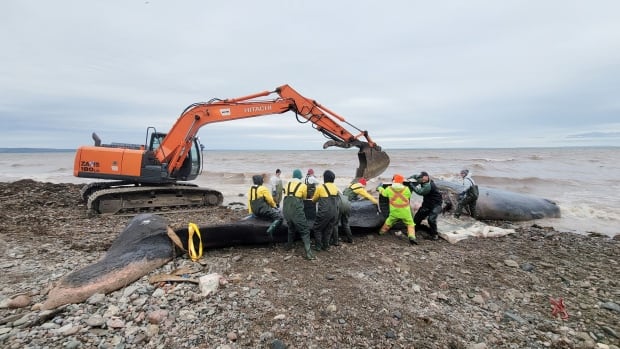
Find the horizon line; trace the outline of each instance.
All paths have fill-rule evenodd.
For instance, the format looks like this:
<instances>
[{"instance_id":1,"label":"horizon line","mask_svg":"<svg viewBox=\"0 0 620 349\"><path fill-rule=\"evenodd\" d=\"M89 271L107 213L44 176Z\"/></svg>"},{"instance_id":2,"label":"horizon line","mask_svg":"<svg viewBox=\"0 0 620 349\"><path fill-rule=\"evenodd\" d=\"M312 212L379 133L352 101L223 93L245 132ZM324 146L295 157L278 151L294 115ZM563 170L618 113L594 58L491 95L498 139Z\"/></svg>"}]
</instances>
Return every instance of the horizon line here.
<instances>
[{"instance_id":1,"label":"horizon line","mask_svg":"<svg viewBox=\"0 0 620 349\"><path fill-rule=\"evenodd\" d=\"M395 148L388 148L382 147L383 150L465 150L488 149L548 149L571 148L620 148L620 146L610 145L569 145L567 146L533 146L511 147L439 147ZM28 147L0 147L0 153L18 153L51 152L74 152L79 148L50 148ZM214 151L311 151L334 150L349 150L347 149L274 149L233 149L222 148L218 149L204 149L203 152Z\"/></svg>"}]
</instances>

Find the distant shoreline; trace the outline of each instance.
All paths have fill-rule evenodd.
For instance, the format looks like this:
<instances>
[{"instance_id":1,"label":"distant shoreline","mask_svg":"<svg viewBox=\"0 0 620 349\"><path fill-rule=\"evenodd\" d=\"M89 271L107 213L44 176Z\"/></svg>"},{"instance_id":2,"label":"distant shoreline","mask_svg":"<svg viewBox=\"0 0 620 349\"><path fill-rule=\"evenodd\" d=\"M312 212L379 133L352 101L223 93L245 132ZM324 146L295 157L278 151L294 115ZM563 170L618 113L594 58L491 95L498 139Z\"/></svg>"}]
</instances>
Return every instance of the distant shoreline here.
<instances>
[{"instance_id":1,"label":"distant shoreline","mask_svg":"<svg viewBox=\"0 0 620 349\"><path fill-rule=\"evenodd\" d=\"M0 148L0 153L49 153L70 152L74 152L77 150L75 149L65 149L45 148Z\"/></svg>"},{"instance_id":2,"label":"distant shoreline","mask_svg":"<svg viewBox=\"0 0 620 349\"><path fill-rule=\"evenodd\" d=\"M385 151L428 150L469 150L484 149L489 150L496 149L500 150L509 149L573 149L586 148L590 149L597 148L605 149L614 148L620 148L620 146L565 146L563 147L510 147L504 148L500 147L484 148L470 148L466 147L462 148L390 148L392 149L384 148ZM0 148L0 153L55 153L74 152L78 149L48 148ZM216 151L267 151L271 152L284 151L314 151L318 149L205 149L203 152ZM333 149L337 151L342 149Z\"/></svg>"}]
</instances>

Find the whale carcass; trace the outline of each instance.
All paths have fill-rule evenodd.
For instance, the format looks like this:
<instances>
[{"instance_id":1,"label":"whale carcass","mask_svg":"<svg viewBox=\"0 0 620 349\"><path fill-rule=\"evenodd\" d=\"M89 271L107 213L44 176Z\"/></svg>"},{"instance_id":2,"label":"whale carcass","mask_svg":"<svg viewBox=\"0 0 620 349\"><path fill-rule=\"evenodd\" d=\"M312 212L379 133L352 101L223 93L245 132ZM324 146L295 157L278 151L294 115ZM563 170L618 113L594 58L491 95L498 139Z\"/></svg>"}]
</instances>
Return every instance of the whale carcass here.
<instances>
[{"instance_id":1,"label":"whale carcass","mask_svg":"<svg viewBox=\"0 0 620 349\"><path fill-rule=\"evenodd\" d=\"M561 215L559 206L555 202L548 199L536 196L507 191L499 189L483 187L479 187L479 195L476 206L477 219L486 220L525 221L546 218L559 218ZM444 195L444 200L456 206L456 197L463 187L457 183L441 180L434 180L435 184Z\"/></svg>"},{"instance_id":2,"label":"whale carcass","mask_svg":"<svg viewBox=\"0 0 620 349\"><path fill-rule=\"evenodd\" d=\"M95 293L109 293L130 284L181 254L182 250L174 245L170 237L170 229L167 222L163 217L153 214L141 214L134 217L113 243L103 258L95 263L66 275L50 292L47 299L42 305L41 309L52 309L65 304L83 302ZM477 203L478 219L495 220L526 220L547 217L560 217L558 205L546 199L493 189L480 188L480 196ZM211 248L249 244L262 244L270 242L266 230L270 222L250 217L234 222L200 226L202 247ZM350 228L354 234L375 233L383 223L388 210L386 201L381 200L382 213L378 212L376 206L367 200L351 202ZM435 181L448 201L459 191L458 184L441 181ZM274 234L274 242L283 242L287 240L287 227L284 223ZM188 245L189 233L187 228L174 230L186 250ZM306 213L309 218L314 218L314 205L307 203Z\"/></svg>"}]
</instances>

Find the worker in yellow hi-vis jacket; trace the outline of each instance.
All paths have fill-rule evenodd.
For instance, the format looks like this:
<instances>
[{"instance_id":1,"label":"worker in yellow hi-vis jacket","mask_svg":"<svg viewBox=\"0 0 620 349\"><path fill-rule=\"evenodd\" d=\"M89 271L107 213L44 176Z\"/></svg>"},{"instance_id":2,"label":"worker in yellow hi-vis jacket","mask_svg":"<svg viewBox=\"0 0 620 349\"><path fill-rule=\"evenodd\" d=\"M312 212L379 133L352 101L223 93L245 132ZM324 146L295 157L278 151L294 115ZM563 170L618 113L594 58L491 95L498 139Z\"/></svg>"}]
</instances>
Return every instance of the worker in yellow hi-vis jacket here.
<instances>
[{"instance_id":1,"label":"worker in yellow hi-vis jacket","mask_svg":"<svg viewBox=\"0 0 620 349\"><path fill-rule=\"evenodd\" d=\"M381 195L389 199L389 214L380 230L379 234L382 235L388 232L389 230L396 222L401 221L406 225L408 239L411 244L417 244L417 241L415 233L415 224L413 220L410 204L411 192L409 188L403 184L404 180L403 176L399 174L394 174L392 181L392 185L384 188L382 184L377 188Z\"/></svg>"},{"instance_id":2,"label":"worker in yellow hi-vis jacket","mask_svg":"<svg viewBox=\"0 0 620 349\"><path fill-rule=\"evenodd\" d=\"M276 204L268 188L263 185L263 175L255 175L252 177L253 183L249 190L248 197L248 207L249 213L260 219L272 221L271 225L268 227L267 232L269 239L273 241L273 234L280 226L283 220L279 210L276 208Z\"/></svg>"}]
</instances>

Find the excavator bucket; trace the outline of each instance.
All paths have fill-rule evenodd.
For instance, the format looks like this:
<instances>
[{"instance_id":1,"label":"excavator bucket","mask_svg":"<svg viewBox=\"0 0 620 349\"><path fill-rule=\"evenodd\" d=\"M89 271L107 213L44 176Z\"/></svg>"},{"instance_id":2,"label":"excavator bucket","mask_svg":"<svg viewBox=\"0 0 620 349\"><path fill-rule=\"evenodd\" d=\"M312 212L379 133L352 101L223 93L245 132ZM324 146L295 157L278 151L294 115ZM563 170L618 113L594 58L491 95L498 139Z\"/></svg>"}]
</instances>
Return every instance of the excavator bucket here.
<instances>
[{"instance_id":1,"label":"excavator bucket","mask_svg":"<svg viewBox=\"0 0 620 349\"><path fill-rule=\"evenodd\" d=\"M357 140L354 142L346 142L335 140L329 140L323 144L323 148L326 149L334 146L342 148L349 148L353 146L357 147L360 149L358 153L359 166L356 170L355 178L364 178L369 179L377 177L386 170L390 163L390 159L386 152L382 151L380 147L376 145L373 147L366 142Z\"/></svg>"},{"instance_id":2,"label":"excavator bucket","mask_svg":"<svg viewBox=\"0 0 620 349\"><path fill-rule=\"evenodd\" d=\"M382 151L380 147L370 147L368 143L362 142L358 154L359 162L359 166L356 171L356 178L364 178L368 179L376 177L383 173L386 170L390 163L390 159L386 152Z\"/></svg>"}]
</instances>

